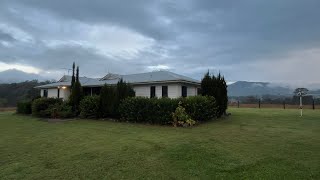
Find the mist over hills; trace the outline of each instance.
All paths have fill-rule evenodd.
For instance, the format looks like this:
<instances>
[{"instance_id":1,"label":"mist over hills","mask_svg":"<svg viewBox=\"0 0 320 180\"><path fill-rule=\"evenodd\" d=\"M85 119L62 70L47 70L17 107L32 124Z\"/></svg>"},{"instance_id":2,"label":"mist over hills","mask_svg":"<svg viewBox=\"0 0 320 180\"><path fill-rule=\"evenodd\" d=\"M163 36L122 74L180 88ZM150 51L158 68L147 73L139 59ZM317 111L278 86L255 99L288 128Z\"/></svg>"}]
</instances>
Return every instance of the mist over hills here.
<instances>
[{"instance_id":1,"label":"mist over hills","mask_svg":"<svg viewBox=\"0 0 320 180\"><path fill-rule=\"evenodd\" d=\"M31 73L27 73L22 71L20 71L16 69L10 69L8 70L7 70L0 72L0 84L9 83L17 83L26 81L37 80L42 81L46 80L45 78L40 75Z\"/></svg>"},{"instance_id":2,"label":"mist over hills","mask_svg":"<svg viewBox=\"0 0 320 180\"><path fill-rule=\"evenodd\" d=\"M295 87L273 83L265 82L252 82L242 81L238 81L236 82L228 85L228 95L231 96L260 96L264 95L285 96L293 96L293 93L295 89ZM309 94L315 94L320 95L320 89L318 90L311 90L307 93ZM310 88L307 85L306 88ZM315 83L314 86L316 86Z\"/></svg>"}]
</instances>

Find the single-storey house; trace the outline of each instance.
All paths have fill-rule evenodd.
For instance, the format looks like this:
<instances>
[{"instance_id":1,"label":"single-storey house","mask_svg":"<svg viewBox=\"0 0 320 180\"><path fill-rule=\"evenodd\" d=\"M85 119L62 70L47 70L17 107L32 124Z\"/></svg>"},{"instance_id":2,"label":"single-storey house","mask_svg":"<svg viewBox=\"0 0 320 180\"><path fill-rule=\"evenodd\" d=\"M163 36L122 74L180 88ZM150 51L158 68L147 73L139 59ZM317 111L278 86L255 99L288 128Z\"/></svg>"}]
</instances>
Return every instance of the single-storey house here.
<instances>
[{"instance_id":1,"label":"single-storey house","mask_svg":"<svg viewBox=\"0 0 320 180\"><path fill-rule=\"evenodd\" d=\"M130 84L133 88L136 96L149 97L159 97L157 98L163 97L176 98L181 97L194 96L198 94L200 86L200 81L181 75L177 74L167 71L156 71L152 72L142 73L125 75L113 74L110 73L105 76L101 78L97 78L79 77L80 82L83 88L84 95L98 95L101 89L105 84L110 85L116 85L118 81L122 78L126 82ZM41 97L47 97L62 98L63 100L67 100L70 94L71 76L64 75L58 82L53 83L35 87L36 88L41 89Z\"/></svg>"}]
</instances>

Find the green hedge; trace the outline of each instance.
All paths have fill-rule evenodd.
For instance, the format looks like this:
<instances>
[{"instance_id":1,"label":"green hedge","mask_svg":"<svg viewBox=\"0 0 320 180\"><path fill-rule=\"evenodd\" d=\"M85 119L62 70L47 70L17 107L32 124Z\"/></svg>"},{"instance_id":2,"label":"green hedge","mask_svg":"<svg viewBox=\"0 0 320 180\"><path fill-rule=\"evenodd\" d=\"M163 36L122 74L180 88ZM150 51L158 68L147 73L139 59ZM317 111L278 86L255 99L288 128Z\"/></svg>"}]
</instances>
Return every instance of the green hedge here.
<instances>
[{"instance_id":1,"label":"green hedge","mask_svg":"<svg viewBox=\"0 0 320 180\"><path fill-rule=\"evenodd\" d=\"M210 97L202 96L195 96L193 97L181 98L177 99L161 98L162 99L152 98L136 97L128 98L122 101L119 107L119 111L121 116L121 120L132 122L141 122L155 124L171 124L173 120L172 121L172 116L178 106L179 102L181 102L181 104L185 109L188 115L193 119L197 121L205 121L210 120L216 117L217 107L214 98Z\"/></svg>"},{"instance_id":2,"label":"green hedge","mask_svg":"<svg viewBox=\"0 0 320 180\"><path fill-rule=\"evenodd\" d=\"M67 118L71 118L76 116L72 109L72 106L69 104L65 102L61 103L56 103L55 105L51 106L50 105L50 110L48 111L51 111L51 118L62 118L60 119Z\"/></svg>"},{"instance_id":3,"label":"green hedge","mask_svg":"<svg viewBox=\"0 0 320 180\"><path fill-rule=\"evenodd\" d=\"M99 112L100 106L99 108L100 101L100 97L98 96L87 96L83 98L80 103L80 116L83 118L98 118L99 116Z\"/></svg>"},{"instance_id":4,"label":"green hedge","mask_svg":"<svg viewBox=\"0 0 320 180\"><path fill-rule=\"evenodd\" d=\"M52 113L54 106L57 106L57 104L62 104L62 100L61 99L53 98L38 98L40 99L35 99L32 104L32 115L39 117L48 118L50 118L52 115Z\"/></svg>"},{"instance_id":5,"label":"green hedge","mask_svg":"<svg viewBox=\"0 0 320 180\"><path fill-rule=\"evenodd\" d=\"M197 121L205 121L210 120L216 117L217 117L217 112L218 108L216 104L215 98L211 96L190 96L192 97L185 98L181 101L183 106L188 114L192 117L191 118Z\"/></svg>"},{"instance_id":6,"label":"green hedge","mask_svg":"<svg viewBox=\"0 0 320 180\"><path fill-rule=\"evenodd\" d=\"M17 110L16 110L18 114L31 114L32 112L32 102L30 101L21 101L23 102L18 102L17 105Z\"/></svg>"}]
</instances>

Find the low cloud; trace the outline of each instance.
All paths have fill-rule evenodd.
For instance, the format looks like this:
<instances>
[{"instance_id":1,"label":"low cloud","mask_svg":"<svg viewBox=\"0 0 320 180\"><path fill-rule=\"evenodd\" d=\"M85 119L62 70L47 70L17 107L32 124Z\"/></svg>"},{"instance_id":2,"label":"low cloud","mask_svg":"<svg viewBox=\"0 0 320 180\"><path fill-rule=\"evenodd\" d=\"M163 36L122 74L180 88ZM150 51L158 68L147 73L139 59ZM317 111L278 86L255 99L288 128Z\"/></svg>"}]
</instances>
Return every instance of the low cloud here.
<instances>
[{"instance_id":1,"label":"low cloud","mask_svg":"<svg viewBox=\"0 0 320 180\"><path fill-rule=\"evenodd\" d=\"M36 69L43 74L58 77L66 73L65 69L70 67L74 60L80 65L82 74L87 76L100 77L109 72L125 74L156 70L165 69L200 79L207 70L216 73L220 72L226 76L227 80L232 82L241 80L284 82L292 84L319 84L319 73L316 68L320 66L320 26L318 22L320 1L314 1L287 0L281 1L274 0L268 1L239 1L229 2L212 0L202 1L189 0L185 1L151 1L139 0L132 2L114 0L108 1L96 1L74 0L65 1L62 6L60 1L47 1L31 0L27 1L3 0L0 4L0 63L14 66L18 64L22 66Z\"/></svg>"}]
</instances>

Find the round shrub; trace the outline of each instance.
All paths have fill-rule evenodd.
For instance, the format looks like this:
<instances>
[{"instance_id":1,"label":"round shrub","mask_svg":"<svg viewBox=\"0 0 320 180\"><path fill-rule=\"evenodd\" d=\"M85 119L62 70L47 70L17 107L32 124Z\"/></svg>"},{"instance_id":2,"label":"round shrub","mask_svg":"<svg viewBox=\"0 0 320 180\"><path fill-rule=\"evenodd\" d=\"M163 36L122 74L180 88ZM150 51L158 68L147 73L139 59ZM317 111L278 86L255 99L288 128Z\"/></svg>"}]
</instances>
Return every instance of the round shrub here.
<instances>
[{"instance_id":1,"label":"round shrub","mask_svg":"<svg viewBox=\"0 0 320 180\"><path fill-rule=\"evenodd\" d=\"M50 118L52 114L52 108L57 104L62 104L62 100L57 98L38 98L40 99L35 99L32 104L32 115L39 117L48 118Z\"/></svg>"},{"instance_id":2,"label":"round shrub","mask_svg":"<svg viewBox=\"0 0 320 180\"><path fill-rule=\"evenodd\" d=\"M31 114L32 112L32 102L30 101L21 101L23 102L18 102L17 105L17 110L16 110L18 114Z\"/></svg>"},{"instance_id":3,"label":"round shrub","mask_svg":"<svg viewBox=\"0 0 320 180\"><path fill-rule=\"evenodd\" d=\"M75 117L75 113L72 110L72 106L65 102L64 102L60 104L58 103L52 106L51 111L51 117L54 118L70 118Z\"/></svg>"},{"instance_id":4,"label":"round shrub","mask_svg":"<svg viewBox=\"0 0 320 180\"><path fill-rule=\"evenodd\" d=\"M99 106L100 100L99 96L87 96L83 98L80 103L80 117L85 118L98 118L99 116Z\"/></svg>"},{"instance_id":5,"label":"round shrub","mask_svg":"<svg viewBox=\"0 0 320 180\"><path fill-rule=\"evenodd\" d=\"M187 113L191 116L191 118L197 121L207 121L217 117L217 105L214 97L210 96L189 96L191 97L184 98L182 101L182 105L185 109Z\"/></svg>"}]
</instances>

